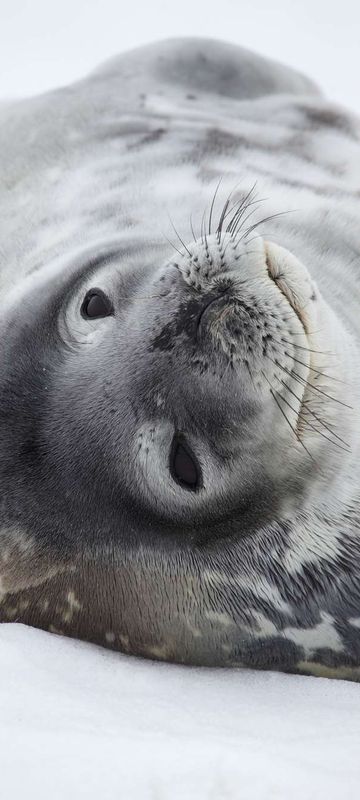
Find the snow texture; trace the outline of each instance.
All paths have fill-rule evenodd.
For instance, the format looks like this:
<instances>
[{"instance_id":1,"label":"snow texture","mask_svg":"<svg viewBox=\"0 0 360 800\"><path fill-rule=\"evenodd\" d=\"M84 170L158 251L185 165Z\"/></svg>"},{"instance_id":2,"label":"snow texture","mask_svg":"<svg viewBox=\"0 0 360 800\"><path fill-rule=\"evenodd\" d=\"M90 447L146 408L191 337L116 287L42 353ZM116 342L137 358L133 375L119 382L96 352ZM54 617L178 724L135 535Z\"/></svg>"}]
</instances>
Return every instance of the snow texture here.
<instances>
[{"instance_id":1,"label":"snow texture","mask_svg":"<svg viewBox=\"0 0 360 800\"><path fill-rule=\"evenodd\" d=\"M360 688L358 684L265 672L183 667L145 661L15 624L5 624L0 627L0 763L1 797L5 800L76 800L219 800L333 800L359 800L360 772Z\"/></svg>"}]
</instances>

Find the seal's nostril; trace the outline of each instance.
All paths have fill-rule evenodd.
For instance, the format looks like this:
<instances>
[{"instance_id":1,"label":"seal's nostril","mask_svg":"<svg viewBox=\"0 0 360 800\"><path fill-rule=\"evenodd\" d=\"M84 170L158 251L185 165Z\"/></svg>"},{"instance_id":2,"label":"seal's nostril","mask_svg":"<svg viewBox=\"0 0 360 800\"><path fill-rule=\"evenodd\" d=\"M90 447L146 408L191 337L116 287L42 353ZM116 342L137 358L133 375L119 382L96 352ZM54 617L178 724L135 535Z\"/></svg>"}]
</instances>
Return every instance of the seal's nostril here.
<instances>
[{"instance_id":1,"label":"seal's nostril","mask_svg":"<svg viewBox=\"0 0 360 800\"><path fill-rule=\"evenodd\" d=\"M170 471L174 480L184 488L188 490L195 491L199 488L201 480L201 473L200 468L194 456L182 438L175 436L172 444L170 456Z\"/></svg>"}]
</instances>

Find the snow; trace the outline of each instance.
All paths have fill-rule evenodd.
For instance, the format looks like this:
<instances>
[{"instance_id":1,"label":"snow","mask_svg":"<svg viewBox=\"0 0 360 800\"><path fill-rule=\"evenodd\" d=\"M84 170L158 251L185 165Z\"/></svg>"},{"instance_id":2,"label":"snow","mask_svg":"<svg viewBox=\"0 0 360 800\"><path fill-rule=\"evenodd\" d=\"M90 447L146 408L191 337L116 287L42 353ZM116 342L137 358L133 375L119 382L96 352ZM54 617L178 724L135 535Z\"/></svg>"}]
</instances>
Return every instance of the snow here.
<instances>
[{"instance_id":1,"label":"snow","mask_svg":"<svg viewBox=\"0 0 360 800\"><path fill-rule=\"evenodd\" d=\"M360 767L360 686L352 683L266 672L184 667L141 660L16 624L5 624L0 627L0 766L1 796L7 799L66 800L96 799L109 800L263 800L323 800L351 800L359 797Z\"/></svg>"}]
</instances>

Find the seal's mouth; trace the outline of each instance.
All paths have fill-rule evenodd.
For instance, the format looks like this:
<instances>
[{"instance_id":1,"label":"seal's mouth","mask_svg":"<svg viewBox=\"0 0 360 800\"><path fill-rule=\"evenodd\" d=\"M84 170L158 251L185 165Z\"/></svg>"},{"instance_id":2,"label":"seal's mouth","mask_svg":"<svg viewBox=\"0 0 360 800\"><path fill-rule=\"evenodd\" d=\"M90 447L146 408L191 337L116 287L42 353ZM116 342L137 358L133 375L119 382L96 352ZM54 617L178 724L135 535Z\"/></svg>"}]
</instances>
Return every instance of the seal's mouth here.
<instances>
[{"instance_id":1,"label":"seal's mouth","mask_svg":"<svg viewBox=\"0 0 360 800\"><path fill-rule=\"evenodd\" d=\"M291 308L298 318L303 328L306 338L309 333L309 318L307 313L307 309L310 301L314 296L313 288L310 277L306 269L289 253L282 248L269 242L264 242L265 250L265 261L268 274L270 278L288 302Z\"/></svg>"}]
</instances>

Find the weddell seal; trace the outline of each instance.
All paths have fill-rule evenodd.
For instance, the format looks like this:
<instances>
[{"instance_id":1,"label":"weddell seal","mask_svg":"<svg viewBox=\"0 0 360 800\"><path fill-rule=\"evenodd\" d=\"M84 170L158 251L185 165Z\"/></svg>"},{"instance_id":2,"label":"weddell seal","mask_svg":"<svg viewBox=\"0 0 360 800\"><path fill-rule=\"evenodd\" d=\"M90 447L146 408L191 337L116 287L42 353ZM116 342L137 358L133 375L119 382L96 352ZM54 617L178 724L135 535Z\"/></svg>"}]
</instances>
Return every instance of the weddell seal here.
<instances>
[{"instance_id":1,"label":"weddell seal","mask_svg":"<svg viewBox=\"0 0 360 800\"><path fill-rule=\"evenodd\" d=\"M359 456L360 123L355 117L325 100L311 82L293 71L229 44L192 39L160 42L119 56L71 87L3 106L1 113L0 185L1 219L0 526L1 620L22 622L138 655L191 664L243 666L360 679L360 603Z\"/></svg>"}]
</instances>

